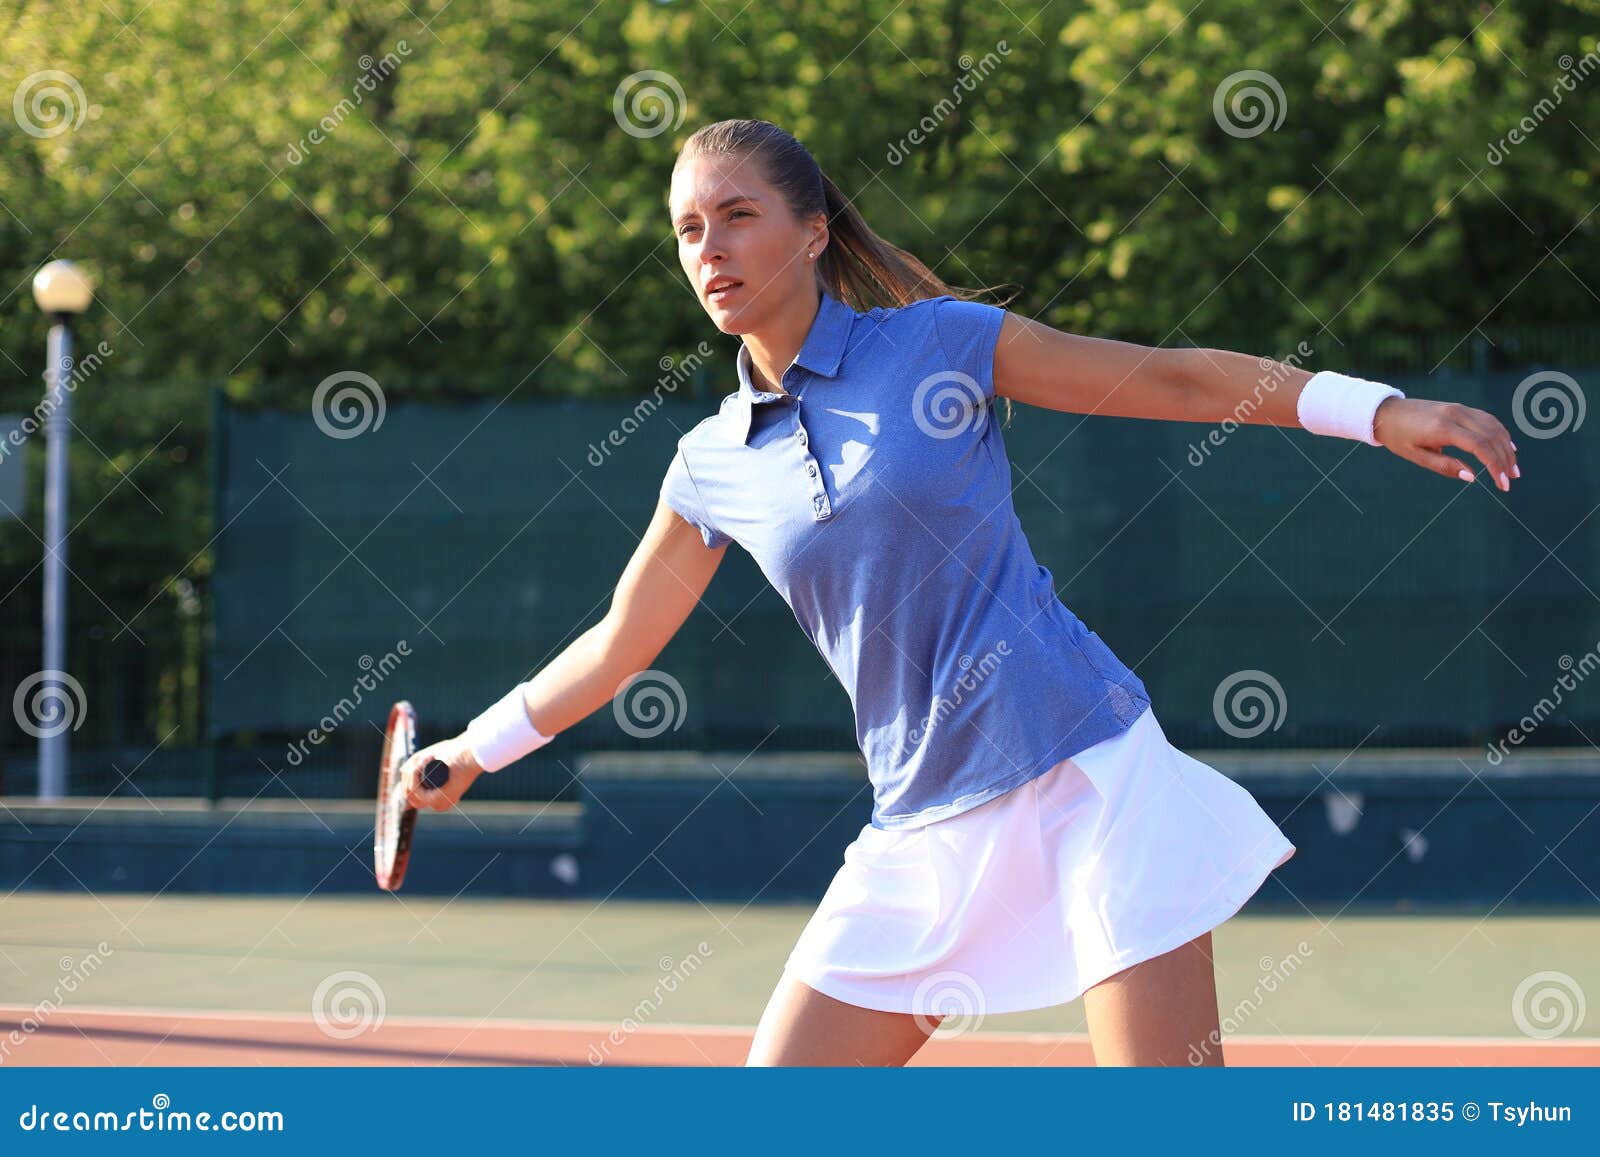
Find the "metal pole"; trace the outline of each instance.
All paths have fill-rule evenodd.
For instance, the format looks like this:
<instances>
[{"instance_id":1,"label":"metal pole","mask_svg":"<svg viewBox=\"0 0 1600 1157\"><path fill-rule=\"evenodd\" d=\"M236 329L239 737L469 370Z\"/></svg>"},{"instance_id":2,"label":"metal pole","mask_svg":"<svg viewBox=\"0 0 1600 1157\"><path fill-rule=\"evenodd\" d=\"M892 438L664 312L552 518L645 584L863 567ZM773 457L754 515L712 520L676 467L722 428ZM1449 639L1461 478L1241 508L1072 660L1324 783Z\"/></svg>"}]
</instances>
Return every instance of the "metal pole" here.
<instances>
[{"instance_id":1,"label":"metal pole","mask_svg":"<svg viewBox=\"0 0 1600 1157\"><path fill-rule=\"evenodd\" d=\"M71 329L65 315L59 315L48 336L45 430L47 451L44 522L45 556L44 560L43 643L44 668L48 672L66 671L66 629L67 615L65 582L66 522L68 492L67 461L71 391L66 387L71 370ZM66 796L68 784L68 744L71 727L46 726L39 740L39 799L56 800Z\"/></svg>"}]
</instances>

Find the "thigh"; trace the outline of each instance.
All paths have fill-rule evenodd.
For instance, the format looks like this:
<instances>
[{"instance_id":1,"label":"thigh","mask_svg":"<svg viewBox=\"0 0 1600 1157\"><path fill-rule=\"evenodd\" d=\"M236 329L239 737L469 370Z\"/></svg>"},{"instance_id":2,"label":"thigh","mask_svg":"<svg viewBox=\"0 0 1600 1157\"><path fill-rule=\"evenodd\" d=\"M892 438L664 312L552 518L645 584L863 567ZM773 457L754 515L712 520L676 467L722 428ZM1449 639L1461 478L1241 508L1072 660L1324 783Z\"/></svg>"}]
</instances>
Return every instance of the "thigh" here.
<instances>
[{"instance_id":1,"label":"thigh","mask_svg":"<svg viewBox=\"0 0 1600 1157\"><path fill-rule=\"evenodd\" d=\"M1224 1064L1215 987L1211 935L1209 931L1178 948L1125 969L1088 989L1083 997L1093 1051L1098 1065L1137 1066L1220 1066Z\"/></svg>"},{"instance_id":2,"label":"thigh","mask_svg":"<svg viewBox=\"0 0 1600 1157\"><path fill-rule=\"evenodd\" d=\"M939 1024L939 1017L867 1009L831 998L784 972L760 1020L745 1064L749 1066L799 1065L804 1066L904 1066Z\"/></svg>"}]
</instances>

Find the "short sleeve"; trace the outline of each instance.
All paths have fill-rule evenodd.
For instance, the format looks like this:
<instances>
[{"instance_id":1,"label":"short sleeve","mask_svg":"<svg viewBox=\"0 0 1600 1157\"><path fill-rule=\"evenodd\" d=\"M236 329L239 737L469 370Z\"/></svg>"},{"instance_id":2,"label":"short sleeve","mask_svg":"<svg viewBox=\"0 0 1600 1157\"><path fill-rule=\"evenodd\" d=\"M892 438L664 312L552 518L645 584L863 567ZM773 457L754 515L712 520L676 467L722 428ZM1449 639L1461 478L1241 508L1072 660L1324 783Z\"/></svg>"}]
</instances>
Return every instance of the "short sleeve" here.
<instances>
[{"instance_id":1,"label":"short sleeve","mask_svg":"<svg viewBox=\"0 0 1600 1157\"><path fill-rule=\"evenodd\" d=\"M995 396L993 375L994 353L1005 314L1005 309L986 303L962 300L951 297L939 301L934 307L935 328L944 353L950 362L950 368L968 374L979 384L985 398L992 400Z\"/></svg>"},{"instance_id":2,"label":"short sleeve","mask_svg":"<svg viewBox=\"0 0 1600 1157\"><path fill-rule=\"evenodd\" d=\"M700 493L680 447L669 465L661 488L660 497L672 509L698 530L708 548L717 549L733 541L712 524L703 504Z\"/></svg>"}]
</instances>

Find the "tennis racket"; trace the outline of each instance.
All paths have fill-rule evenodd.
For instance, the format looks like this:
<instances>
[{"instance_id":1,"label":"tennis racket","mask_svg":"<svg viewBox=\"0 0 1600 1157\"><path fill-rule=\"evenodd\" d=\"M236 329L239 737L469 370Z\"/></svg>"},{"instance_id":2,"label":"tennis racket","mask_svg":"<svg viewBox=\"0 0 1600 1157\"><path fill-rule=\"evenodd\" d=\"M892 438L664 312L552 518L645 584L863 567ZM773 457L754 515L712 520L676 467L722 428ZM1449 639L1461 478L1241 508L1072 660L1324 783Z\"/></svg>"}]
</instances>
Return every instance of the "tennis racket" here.
<instances>
[{"instance_id":1,"label":"tennis racket","mask_svg":"<svg viewBox=\"0 0 1600 1157\"><path fill-rule=\"evenodd\" d=\"M416 749L416 721L414 709L408 701L400 700L393 705L387 722L379 772L374 840L374 866L378 888L396 892L402 884L409 859L412 836L418 810L406 802L413 784L401 772L401 768ZM434 758L421 773L422 784L430 788L442 787L449 780L449 766Z\"/></svg>"}]
</instances>

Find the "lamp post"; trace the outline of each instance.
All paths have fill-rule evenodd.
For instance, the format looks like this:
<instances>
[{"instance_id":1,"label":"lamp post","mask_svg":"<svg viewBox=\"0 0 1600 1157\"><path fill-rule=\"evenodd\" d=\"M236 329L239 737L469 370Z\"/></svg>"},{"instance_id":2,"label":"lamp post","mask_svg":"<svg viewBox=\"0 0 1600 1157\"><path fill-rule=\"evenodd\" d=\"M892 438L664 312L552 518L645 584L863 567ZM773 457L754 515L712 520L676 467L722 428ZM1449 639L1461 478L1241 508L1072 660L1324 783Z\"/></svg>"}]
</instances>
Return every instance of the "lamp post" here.
<instances>
[{"instance_id":1,"label":"lamp post","mask_svg":"<svg viewBox=\"0 0 1600 1157\"><path fill-rule=\"evenodd\" d=\"M68 380L71 373L71 327L74 317L87 309L94 293L88 276L70 260L54 260L41 268L32 282L35 302L51 319L48 341L44 426L46 435L45 536L43 622L44 669L48 673L65 672L66 613L65 563L68 486L67 460L71 391ZM38 795L41 800L60 799L66 795L69 727L46 727L40 735Z\"/></svg>"}]
</instances>

